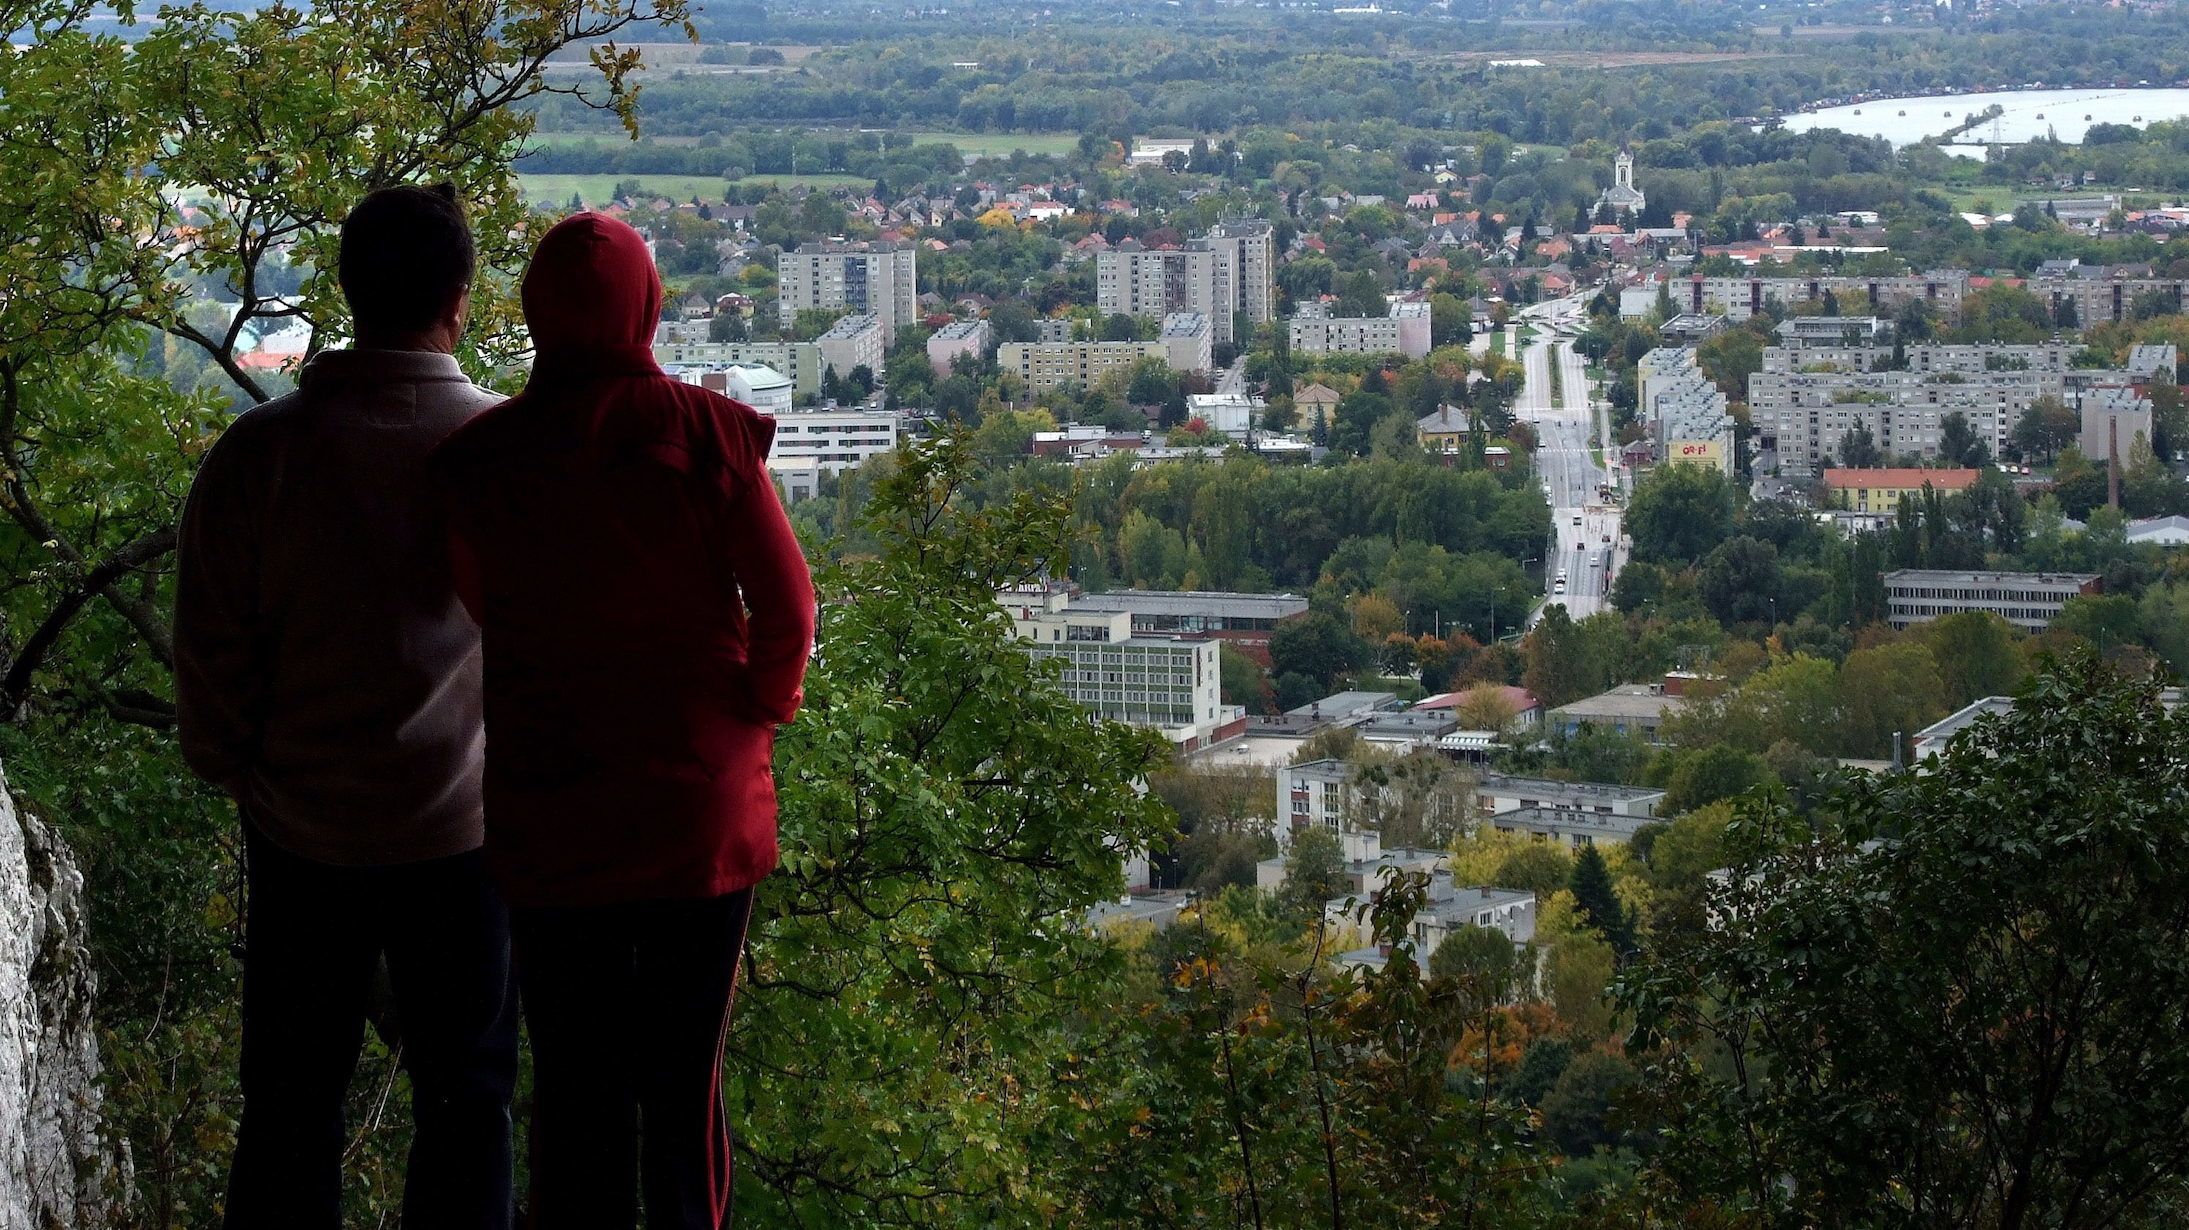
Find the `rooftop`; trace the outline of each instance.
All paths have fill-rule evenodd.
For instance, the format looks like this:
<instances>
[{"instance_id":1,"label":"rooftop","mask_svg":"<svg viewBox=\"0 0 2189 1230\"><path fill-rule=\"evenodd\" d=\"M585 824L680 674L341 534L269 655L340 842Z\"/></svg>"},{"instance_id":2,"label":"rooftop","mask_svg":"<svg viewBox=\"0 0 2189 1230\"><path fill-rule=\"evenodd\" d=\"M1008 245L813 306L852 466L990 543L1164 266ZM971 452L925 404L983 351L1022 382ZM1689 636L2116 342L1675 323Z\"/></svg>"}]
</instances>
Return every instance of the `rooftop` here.
<instances>
[{"instance_id":1,"label":"rooftop","mask_svg":"<svg viewBox=\"0 0 2189 1230\"><path fill-rule=\"evenodd\" d=\"M1941 491L1959 491L1974 485L1980 476L1974 468L1947 468L1933 469L1904 467L1882 468L1853 468L1831 467L1824 470L1824 482L1827 487L1837 489L1855 488L1917 490L1929 486Z\"/></svg>"},{"instance_id":2,"label":"rooftop","mask_svg":"<svg viewBox=\"0 0 2189 1230\"><path fill-rule=\"evenodd\" d=\"M1333 719L1398 708L1399 703L1397 694L1386 692L1347 691L1331 695L1314 702L1287 711L1287 716Z\"/></svg>"},{"instance_id":3,"label":"rooftop","mask_svg":"<svg viewBox=\"0 0 2189 1230\"><path fill-rule=\"evenodd\" d=\"M1485 819L1494 829L1518 829L1555 835L1582 834L1628 840L1643 827L1660 822L1658 818L1647 815L1612 814L1564 809L1527 807L1494 814Z\"/></svg>"},{"instance_id":4,"label":"rooftop","mask_svg":"<svg viewBox=\"0 0 2189 1230\"><path fill-rule=\"evenodd\" d=\"M1152 591L1125 589L1076 596L1072 601L1075 608L1094 611L1124 611L1145 615L1222 615L1245 618L1282 619L1305 613L1308 608L1308 599L1291 593L1260 594L1205 591Z\"/></svg>"},{"instance_id":5,"label":"rooftop","mask_svg":"<svg viewBox=\"0 0 2189 1230\"><path fill-rule=\"evenodd\" d=\"M1572 782L1491 774L1484 776L1478 787L1478 793L1505 795L1525 795L1537 797L1600 800L1639 801L1663 797L1665 792L1659 789L1627 786L1613 783Z\"/></svg>"},{"instance_id":6,"label":"rooftop","mask_svg":"<svg viewBox=\"0 0 2189 1230\"><path fill-rule=\"evenodd\" d=\"M1659 718L1666 710L1680 707L1684 702L1684 697L1664 691L1661 684L1623 684L1599 695L1568 703L1553 710L1554 714L1583 718Z\"/></svg>"},{"instance_id":7,"label":"rooftop","mask_svg":"<svg viewBox=\"0 0 2189 1230\"><path fill-rule=\"evenodd\" d=\"M1901 569L1887 572L1883 578L1886 584L1951 586L2008 585L2062 587L2081 587L2100 580L2098 574L2007 572Z\"/></svg>"},{"instance_id":8,"label":"rooftop","mask_svg":"<svg viewBox=\"0 0 2189 1230\"><path fill-rule=\"evenodd\" d=\"M838 340L851 337L871 329L880 329L880 317L866 313L854 313L838 319L818 340Z\"/></svg>"},{"instance_id":9,"label":"rooftop","mask_svg":"<svg viewBox=\"0 0 2189 1230\"><path fill-rule=\"evenodd\" d=\"M937 340L962 340L972 337L987 326L985 320L974 319L955 321L940 328L934 333L933 338Z\"/></svg>"}]
</instances>

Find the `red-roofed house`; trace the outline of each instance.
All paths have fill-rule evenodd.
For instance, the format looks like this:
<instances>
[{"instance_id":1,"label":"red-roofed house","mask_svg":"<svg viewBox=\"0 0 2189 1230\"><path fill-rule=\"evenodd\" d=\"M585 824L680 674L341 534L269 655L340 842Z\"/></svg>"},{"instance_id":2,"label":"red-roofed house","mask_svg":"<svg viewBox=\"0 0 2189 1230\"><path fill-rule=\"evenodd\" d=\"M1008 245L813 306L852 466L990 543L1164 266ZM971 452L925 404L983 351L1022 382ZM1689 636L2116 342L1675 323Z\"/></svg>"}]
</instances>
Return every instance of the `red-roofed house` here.
<instances>
[{"instance_id":1,"label":"red-roofed house","mask_svg":"<svg viewBox=\"0 0 2189 1230\"><path fill-rule=\"evenodd\" d=\"M1893 514L1902 499L1920 494L1927 488L1944 494L1966 490L1978 481L1979 472L1971 468L1849 468L1831 467L1824 471L1824 484L1836 506L1858 512Z\"/></svg>"},{"instance_id":2,"label":"red-roofed house","mask_svg":"<svg viewBox=\"0 0 2189 1230\"><path fill-rule=\"evenodd\" d=\"M1542 717L1542 703L1527 689L1515 686L1500 685L1497 690L1514 711L1516 724L1522 727L1534 726ZM1454 710L1467 696L1467 691L1443 693L1426 698L1412 706L1417 710Z\"/></svg>"}]
</instances>

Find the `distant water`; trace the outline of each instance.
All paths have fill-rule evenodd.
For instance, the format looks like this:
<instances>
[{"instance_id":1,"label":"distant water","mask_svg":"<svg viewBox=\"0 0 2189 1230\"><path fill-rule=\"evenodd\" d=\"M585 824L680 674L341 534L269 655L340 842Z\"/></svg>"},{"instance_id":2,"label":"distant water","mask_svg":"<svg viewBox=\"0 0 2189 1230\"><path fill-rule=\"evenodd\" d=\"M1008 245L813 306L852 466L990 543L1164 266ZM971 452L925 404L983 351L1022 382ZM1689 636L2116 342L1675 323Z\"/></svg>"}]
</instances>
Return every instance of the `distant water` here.
<instances>
[{"instance_id":1,"label":"distant water","mask_svg":"<svg viewBox=\"0 0 2189 1230\"><path fill-rule=\"evenodd\" d=\"M2144 125L2189 115L2189 88L2095 88L2078 90L2016 90L1987 93L1882 99L1785 117L1785 127L1794 132L1831 127L1856 135L1882 137L1898 147L1939 134L1995 104L2005 109L1999 117L1955 138L1956 142L1980 144L1996 141L2012 144L2043 138L2048 132L2069 143L2080 143L2087 129L2096 123Z\"/></svg>"}]
</instances>

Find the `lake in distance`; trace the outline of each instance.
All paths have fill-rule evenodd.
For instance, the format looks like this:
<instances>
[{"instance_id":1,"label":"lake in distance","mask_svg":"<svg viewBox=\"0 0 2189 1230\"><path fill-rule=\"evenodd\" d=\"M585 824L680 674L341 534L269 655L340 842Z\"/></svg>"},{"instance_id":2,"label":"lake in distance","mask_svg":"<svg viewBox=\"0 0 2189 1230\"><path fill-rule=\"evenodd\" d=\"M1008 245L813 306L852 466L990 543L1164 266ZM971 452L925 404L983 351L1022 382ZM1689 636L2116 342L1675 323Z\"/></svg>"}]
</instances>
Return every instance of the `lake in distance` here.
<instances>
[{"instance_id":1,"label":"lake in distance","mask_svg":"<svg viewBox=\"0 0 2189 1230\"><path fill-rule=\"evenodd\" d=\"M2018 144L2045 137L2048 132L2069 143L2080 143L2089 126L2099 123L2143 125L2189 115L2189 88L2097 88L2085 89L2039 89L1882 99L1785 116L1785 128L1798 132L1830 127L1861 136L1883 137L1897 147L1939 134L1993 105L2003 107L2003 114L1956 138L1955 153L1981 157L1981 145L1992 142Z\"/></svg>"}]
</instances>

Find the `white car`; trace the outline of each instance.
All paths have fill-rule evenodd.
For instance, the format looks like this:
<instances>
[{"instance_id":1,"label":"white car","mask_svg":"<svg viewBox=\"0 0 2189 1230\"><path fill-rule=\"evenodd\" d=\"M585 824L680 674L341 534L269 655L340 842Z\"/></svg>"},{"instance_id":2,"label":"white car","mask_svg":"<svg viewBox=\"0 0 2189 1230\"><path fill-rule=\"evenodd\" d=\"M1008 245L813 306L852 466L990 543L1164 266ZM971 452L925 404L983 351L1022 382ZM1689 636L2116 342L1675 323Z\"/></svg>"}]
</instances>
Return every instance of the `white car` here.
<instances>
[{"instance_id":1,"label":"white car","mask_svg":"<svg viewBox=\"0 0 2189 1230\"><path fill-rule=\"evenodd\" d=\"M1562 577L1554 583L1554 594L1564 594L1566 591L1566 582Z\"/></svg>"}]
</instances>

